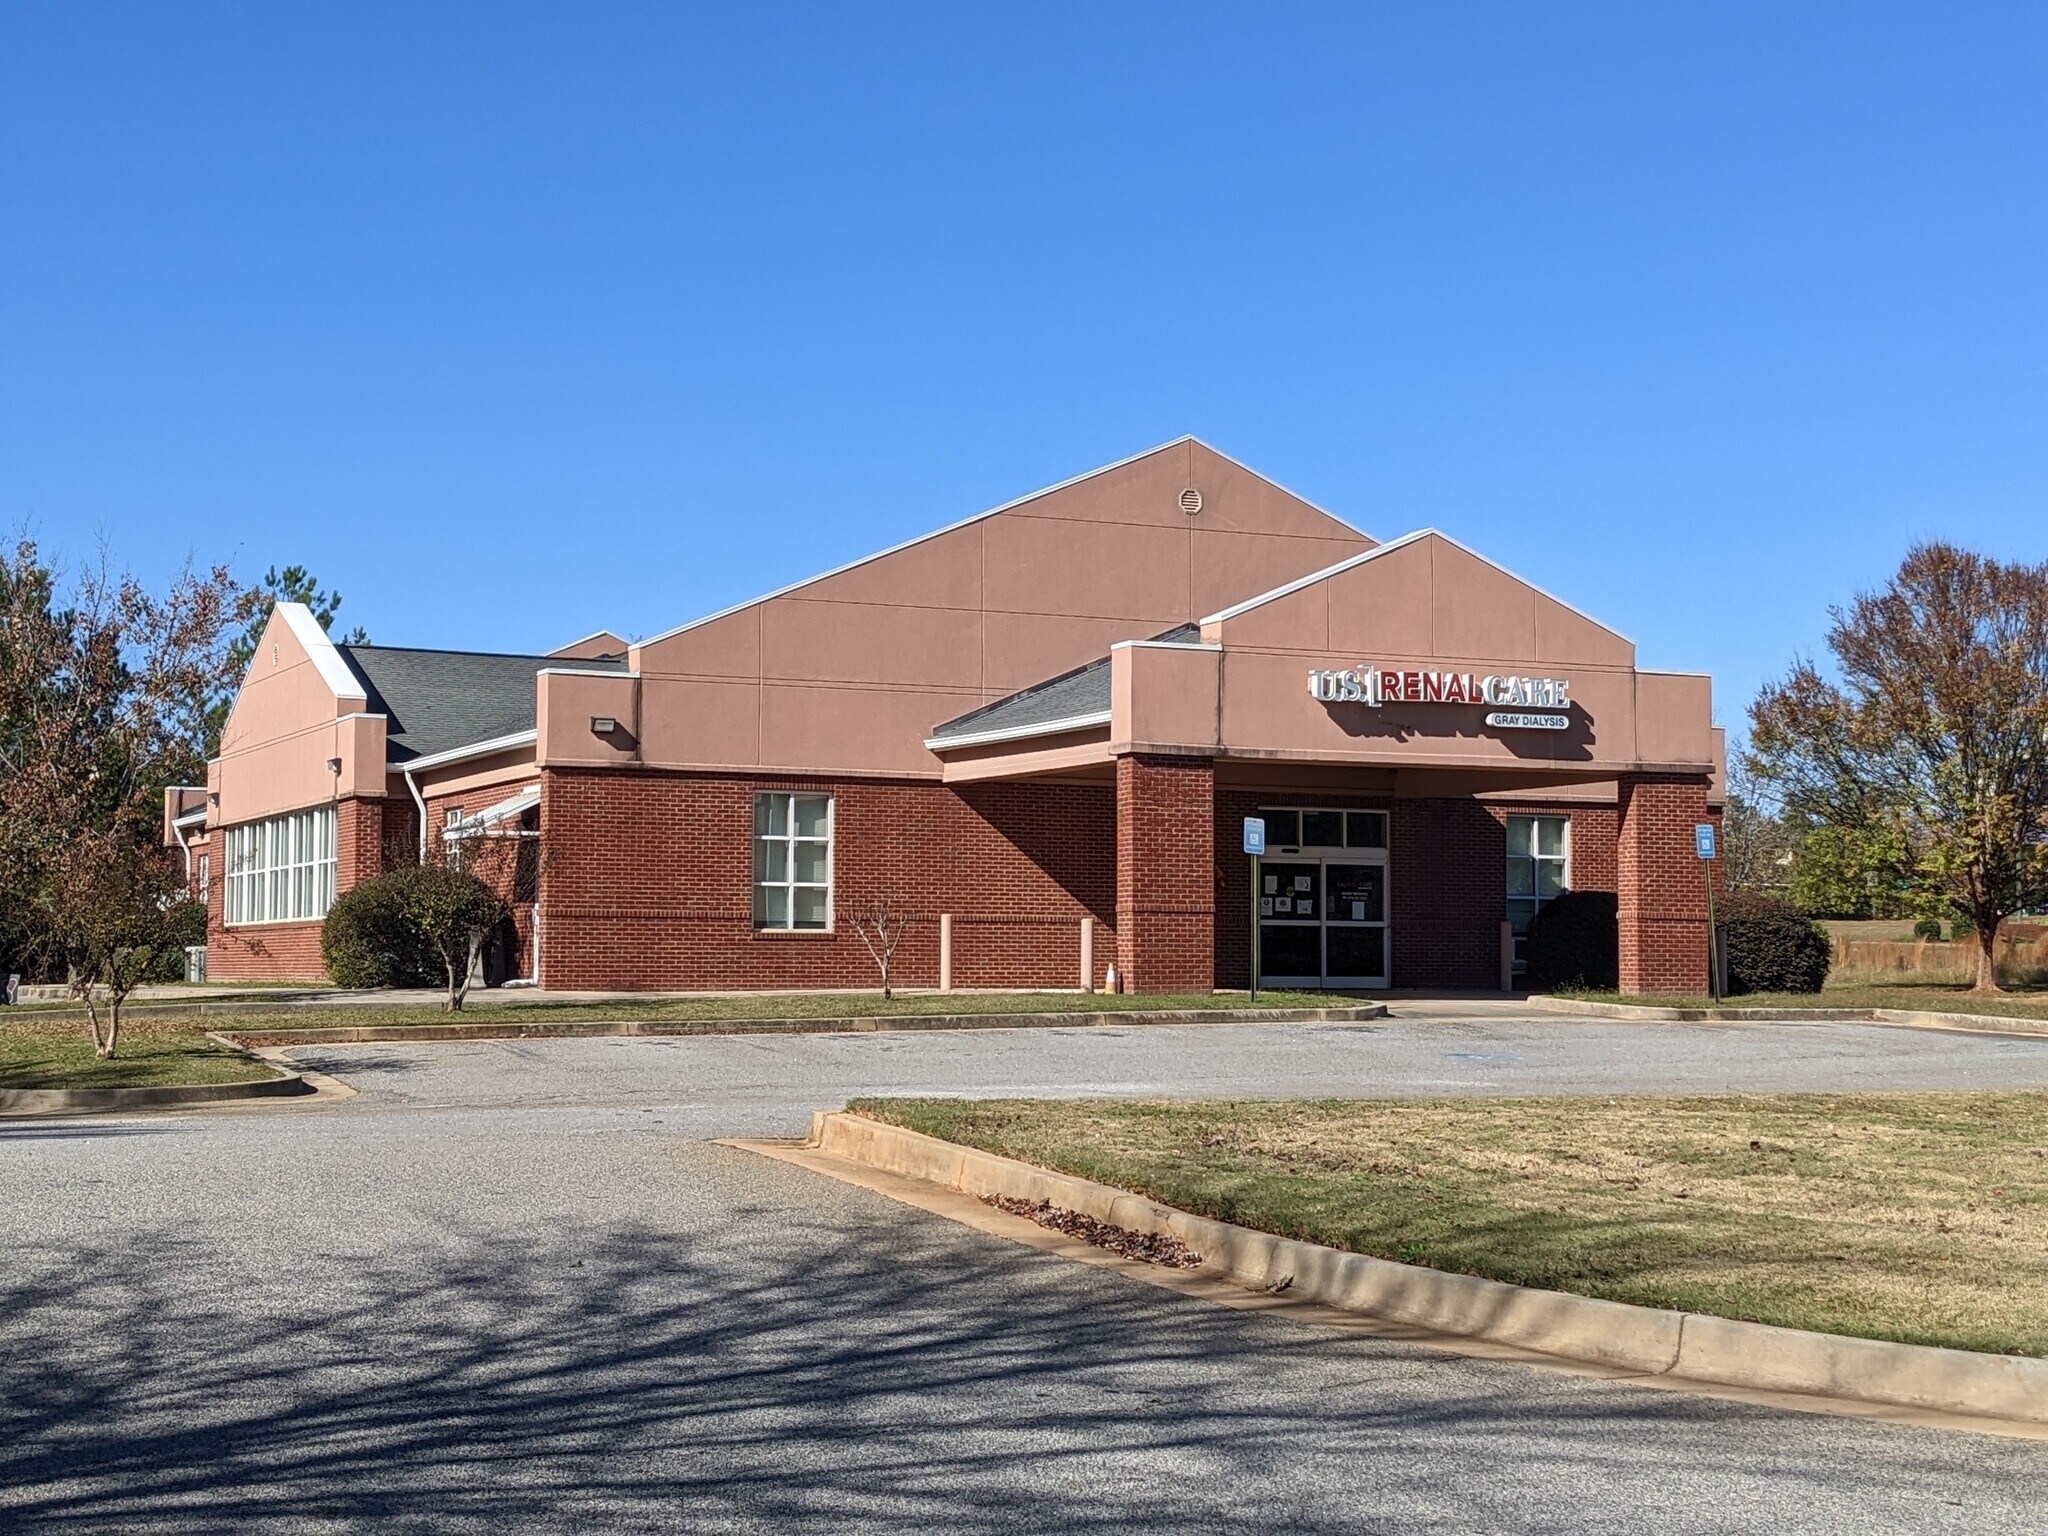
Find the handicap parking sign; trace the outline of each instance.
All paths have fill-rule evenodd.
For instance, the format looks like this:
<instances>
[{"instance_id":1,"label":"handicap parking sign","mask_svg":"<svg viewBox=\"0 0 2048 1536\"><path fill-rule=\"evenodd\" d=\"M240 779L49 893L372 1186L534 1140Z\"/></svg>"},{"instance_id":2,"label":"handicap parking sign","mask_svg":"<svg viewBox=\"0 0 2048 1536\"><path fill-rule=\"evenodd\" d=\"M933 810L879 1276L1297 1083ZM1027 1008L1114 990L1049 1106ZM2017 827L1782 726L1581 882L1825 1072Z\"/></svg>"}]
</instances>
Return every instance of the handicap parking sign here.
<instances>
[{"instance_id":1,"label":"handicap parking sign","mask_svg":"<svg viewBox=\"0 0 2048 1536\"><path fill-rule=\"evenodd\" d=\"M1247 855L1262 856L1266 850L1266 825L1262 817L1245 817L1243 823L1243 850Z\"/></svg>"},{"instance_id":2,"label":"handicap parking sign","mask_svg":"<svg viewBox=\"0 0 2048 1536\"><path fill-rule=\"evenodd\" d=\"M1713 860L1716 855L1716 847L1715 830L1712 824L1696 824L1695 831L1697 857L1702 860Z\"/></svg>"}]
</instances>

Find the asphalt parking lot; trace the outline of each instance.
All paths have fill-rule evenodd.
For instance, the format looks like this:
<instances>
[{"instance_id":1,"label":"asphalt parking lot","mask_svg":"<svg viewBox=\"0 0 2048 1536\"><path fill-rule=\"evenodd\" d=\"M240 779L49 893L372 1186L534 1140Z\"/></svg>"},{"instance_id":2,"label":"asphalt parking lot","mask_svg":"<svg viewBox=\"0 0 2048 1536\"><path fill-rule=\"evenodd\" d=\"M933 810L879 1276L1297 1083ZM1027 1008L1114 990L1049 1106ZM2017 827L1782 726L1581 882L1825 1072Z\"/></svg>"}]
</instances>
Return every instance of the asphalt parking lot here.
<instances>
[{"instance_id":1,"label":"asphalt parking lot","mask_svg":"<svg viewBox=\"0 0 2048 1536\"><path fill-rule=\"evenodd\" d=\"M708 1139L799 1133L810 1110L862 1092L1342 1094L2048 1086L2048 1042L1835 1025L1682 1026L1433 1010L1376 1024L322 1047L301 1055L362 1090L352 1101L246 1111L0 1124L0 1219L9 1235L0 1288L0 1526L58 1531L784 1530L803 1522L835 1530L2039 1530L2048 1445L1762 1409L1378 1341L1207 1305L991 1237Z\"/></svg>"}]
</instances>

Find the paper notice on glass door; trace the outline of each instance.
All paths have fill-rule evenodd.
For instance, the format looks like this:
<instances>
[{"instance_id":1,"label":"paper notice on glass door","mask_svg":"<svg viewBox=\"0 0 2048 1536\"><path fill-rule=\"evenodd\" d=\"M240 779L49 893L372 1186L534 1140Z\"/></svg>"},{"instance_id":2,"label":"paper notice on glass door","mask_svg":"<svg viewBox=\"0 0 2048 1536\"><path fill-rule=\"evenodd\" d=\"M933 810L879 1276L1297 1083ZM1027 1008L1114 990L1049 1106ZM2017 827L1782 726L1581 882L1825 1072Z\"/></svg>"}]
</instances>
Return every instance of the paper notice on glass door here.
<instances>
[{"instance_id":1,"label":"paper notice on glass door","mask_svg":"<svg viewBox=\"0 0 2048 1536\"><path fill-rule=\"evenodd\" d=\"M1274 908L1274 898L1270 896L1261 896L1259 905L1260 917L1272 917Z\"/></svg>"},{"instance_id":2,"label":"paper notice on glass door","mask_svg":"<svg viewBox=\"0 0 2048 1536\"><path fill-rule=\"evenodd\" d=\"M1353 901L1351 905L1351 920L1356 921L1364 921L1365 906L1362 901Z\"/></svg>"},{"instance_id":3,"label":"paper notice on glass door","mask_svg":"<svg viewBox=\"0 0 2048 1536\"><path fill-rule=\"evenodd\" d=\"M1304 874L1295 876L1294 887L1296 892L1309 892L1312 888L1312 876Z\"/></svg>"},{"instance_id":4,"label":"paper notice on glass door","mask_svg":"<svg viewBox=\"0 0 2048 1536\"><path fill-rule=\"evenodd\" d=\"M1278 877L1271 874L1264 876L1264 892L1269 896L1278 893Z\"/></svg>"}]
</instances>

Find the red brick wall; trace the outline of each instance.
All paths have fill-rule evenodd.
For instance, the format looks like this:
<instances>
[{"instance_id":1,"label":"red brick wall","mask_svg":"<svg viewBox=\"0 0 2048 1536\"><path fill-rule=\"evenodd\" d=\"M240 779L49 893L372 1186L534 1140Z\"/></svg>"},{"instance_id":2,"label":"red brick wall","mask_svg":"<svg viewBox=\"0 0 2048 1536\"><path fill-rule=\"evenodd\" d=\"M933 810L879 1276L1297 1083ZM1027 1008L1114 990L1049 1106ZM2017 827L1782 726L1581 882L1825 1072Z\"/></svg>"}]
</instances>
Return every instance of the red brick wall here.
<instances>
[{"instance_id":1,"label":"red brick wall","mask_svg":"<svg viewBox=\"0 0 2048 1536\"><path fill-rule=\"evenodd\" d=\"M317 981L325 978L320 948L321 922L296 922L224 926L225 872L219 833L210 829L204 849L212 859L208 899L208 975L210 980ZM372 798L346 798L336 805L337 894L391 866L393 853L409 850L416 816L411 803Z\"/></svg>"},{"instance_id":2,"label":"red brick wall","mask_svg":"<svg viewBox=\"0 0 2048 1536\"><path fill-rule=\"evenodd\" d=\"M957 987L1074 986L1079 979L1080 919L1094 917L1097 984L1115 953L1115 797L1109 786L1012 783L952 787L921 782L720 776L684 773L550 770L543 774L541 968L544 987L626 989L866 987L878 984L878 971L853 926L857 911L883 900L917 917L894 957L894 979L902 985L933 986L938 980L939 914L954 915L953 981ZM757 790L821 791L835 796L834 929L823 933L763 933L752 927L752 797Z\"/></svg>"},{"instance_id":3,"label":"red brick wall","mask_svg":"<svg viewBox=\"0 0 2048 1536\"><path fill-rule=\"evenodd\" d=\"M1625 776L1620 782L1617 857L1618 924L1620 947L1620 987L1623 992L1701 994L1708 990L1705 879L1695 850L1694 825L1719 818L1707 811L1707 779L1670 775Z\"/></svg>"},{"instance_id":4,"label":"red brick wall","mask_svg":"<svg viewBox=\"0 0 2048 1536\"><path fill-rule=\"evenodd\" d=\"M1396 799L1391 805L1389 863L1391 979L1394 987L1499 989L1500 925L1505 916L1505 825L1486 805L1472 799Z\"/></svg>"},{"instance_id":5,"label":"red brick wall","mask_svg":"<svg viewBox=\"0 0 2048 1536\"><path fill-rule=\"evenodd\" d=\"M1216 952L1215 924L1217 869L1213 764L1209 759L1132 755L1117 758L1115 829L1118 965L1126 991L1159 992L1209 991L1214 984Z\"/></svg>"}]
</instances>

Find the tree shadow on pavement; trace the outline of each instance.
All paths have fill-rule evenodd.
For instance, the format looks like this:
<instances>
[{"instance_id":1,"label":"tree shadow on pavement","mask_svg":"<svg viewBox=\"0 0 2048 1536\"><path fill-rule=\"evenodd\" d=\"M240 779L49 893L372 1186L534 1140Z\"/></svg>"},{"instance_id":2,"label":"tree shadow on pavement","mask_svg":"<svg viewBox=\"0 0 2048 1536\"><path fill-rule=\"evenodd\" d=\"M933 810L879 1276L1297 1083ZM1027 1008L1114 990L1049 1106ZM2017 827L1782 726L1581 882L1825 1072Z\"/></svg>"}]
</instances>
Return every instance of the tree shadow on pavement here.
<instances>
[{"instance_id":1,"label":"tree shadow on pavement","mask_svg":"<svg viewBox=\"0 0 2048 1536\"><path fill-rule=\"evenodd\" d=\"M1785 1416L1331 1334L1202 1304L927 1219L849 1191L839 1218L796 1221L772 1202L698 1233L619 1223L512 1244L479 1225L423 1255L311 1253L293 1290L246 1297L206 1281L212 1248L178 1229L12 1250L0 1289L0 1517L43 1530L371 1530L976 1529L1033 1531L1407 1529L1451 1523L1467 1528L1743 1528L1741 1516L1788 1529L1835 1505L1866 1530L1942 1504L1935 1487L1968 1479L1981 1497L1971 1527L2026 1498L2047 1461L2039 1447L1809 1419L1788 1436Z\"/></svg>"}]
</instances>

